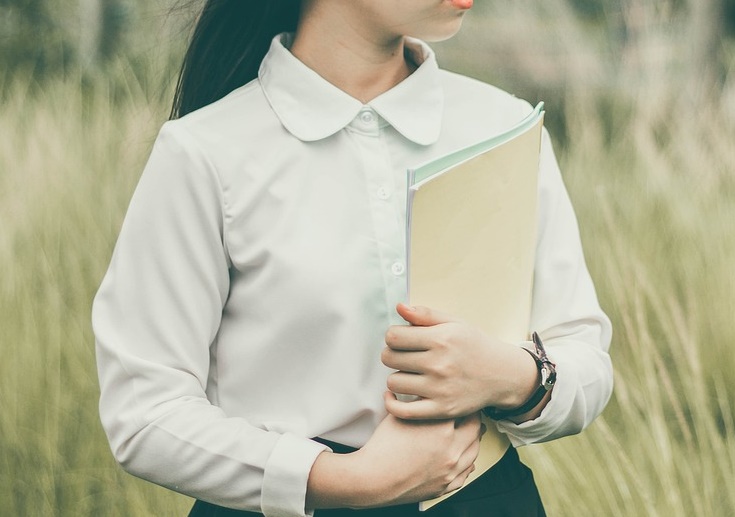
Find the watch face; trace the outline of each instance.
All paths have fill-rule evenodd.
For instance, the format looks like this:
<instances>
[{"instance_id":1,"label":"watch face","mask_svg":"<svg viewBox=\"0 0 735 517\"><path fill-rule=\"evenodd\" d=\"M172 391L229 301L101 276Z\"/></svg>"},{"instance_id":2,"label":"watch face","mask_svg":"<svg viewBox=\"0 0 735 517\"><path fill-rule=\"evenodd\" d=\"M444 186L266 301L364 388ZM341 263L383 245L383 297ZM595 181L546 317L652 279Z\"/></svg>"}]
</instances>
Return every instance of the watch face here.
<instances>
[{"instance_id":1,"label":"watch face","mask_svg":"<svg viewBox=\"0 0 735 517\"><path fill-rule=\"evenodd\" d=\"M541 384L547 391L551 390L555 383L556 377L556 373L554 367L550 368L545 365L541 369Z\"/></svg>"}]
</instances>

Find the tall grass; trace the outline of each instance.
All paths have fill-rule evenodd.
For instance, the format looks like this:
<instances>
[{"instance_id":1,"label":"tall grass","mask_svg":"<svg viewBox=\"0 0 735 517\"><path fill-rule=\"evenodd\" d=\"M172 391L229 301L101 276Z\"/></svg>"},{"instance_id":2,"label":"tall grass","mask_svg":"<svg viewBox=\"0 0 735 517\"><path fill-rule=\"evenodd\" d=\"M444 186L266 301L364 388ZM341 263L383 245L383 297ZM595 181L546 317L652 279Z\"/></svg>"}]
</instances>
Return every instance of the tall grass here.
<instances>
[{"instance_id":1,"label":"tall grass","mask_svg":"<svg viewBox=\"0 0 735 517\"><path fill-rule=\"evenodd\" d=\"M525 449L523 455L532 464L550 515L602 515L735 516L735 422L733 415L735 356L730 330L735 307L735 226L734 123L731 101L735 83L724 71L716 82L704 82L698 62L676 62L677 50L689 43L668 28L681 20L666 11L652 13L639 29L643 35L621 60L604 38L589 44L590 31L556 0L548 1L560 10L543 12L521 0L501 13L486 7L482 26L468 24L466 36L440 51L456 68L503 83L525 73L555 87L544 90L566 135L557 150L578 215L589 263L602 304L614 321L615 394L606 412L584 434ZM122 64L105 78L82 79L73 75L36 89L24 78L15 78L0 109L0 341L0 513L10 515L184 515L191 501L123 474L111 458L97 416L97 386L89 315L91 299L104 271L128 200L157 131L166 114L164 73L133 69ZM513 48L512 56L543 48L543 39L563 27L554 59L564 65L553 80L531 61L471 70L458 50L469 48L471 41L487 45L522 23L536 28L541 40L528 39ZM636 62L660 68L636 75ZM664 51L650 43L664 39Z\"/></svg>"},{"instance_id":2,"label":"tall grass","mask_svg":"<svg viewBox=\"0 0 735 517\"><path fill-rule=\"evenodd\" d=\"M153 102L140 84L121 73L109 89L104 82L85 86L81 79L72 78L43 87L43 94L28 96L30 84L20 79L0 113L0 263L0 331L3 355L0 370L0 514L17 516L72 515L182 515L186 502L122 474L111 459L97 416L98 391L89 318L91 299L104 272L124 210L165 109L160 102Z\"/></svg>"},{"instance_id":3,"label":"tall grass","mask_svg":"<svg viewBox=\"0 0 735 517\"><path fill-rule=\"evenodd\" d=\"M621 125L612 145L600 146L599 138L585 131L574 132L563 159L567 182L577 206L590 266L604 306L612 317L616 331L612 352L616 373L615 395L604 415L583 435L528 451L548 499L558 515L676 515L726 516L735 514L735 453L733 407L735 388L729 376L735 365L729 327L735 308L733 262L735 247L731 140L735 132L732 122L713 106L701 106L701 112L671 110L669 125L679 134L668 142L650 145L651 132L657 131L646 119L636 118ZM688 168L695 161L700 167Z\"/></svg>"}]
</instances>

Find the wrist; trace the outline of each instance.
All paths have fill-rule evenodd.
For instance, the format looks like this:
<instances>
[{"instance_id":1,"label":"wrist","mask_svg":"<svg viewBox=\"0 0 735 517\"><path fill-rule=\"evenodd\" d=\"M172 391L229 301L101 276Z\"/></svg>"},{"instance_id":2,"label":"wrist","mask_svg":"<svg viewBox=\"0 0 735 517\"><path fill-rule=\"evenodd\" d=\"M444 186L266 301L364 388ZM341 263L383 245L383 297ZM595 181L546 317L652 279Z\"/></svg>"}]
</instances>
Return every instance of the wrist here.
<instances>
[{"instance_id":1,"label":"wrist","mask_svg":"<svg viewBox=\"0 0 735 517\"><path fill-rule=\"evenodd\" d=\"M338 454L326 451L319 455L312 468L308 479L306 499L306 508L310 510L336 508L351 508L355 509L366 508L380 503L380 497L385 495L385 490L381 489L380 482L384 476L373 476L370 469L370 465L363 461L363 456L359 450L348 454Z\"/></svg>"},{"instance_id":2,"label":"wrist","mask_svg":"<svg viewBox=\"0 0 735 517\"><path fill-rule=\"evenodd\" d=\"M511 419L514 423L519 423L538 417L550 399L552 390L556 381L556 366L547 356L543 343L535 331L532 335L534 350L524 348L519 350L525 351L534 362L537 370L535 388L529 397L524 402L517 406L509 408L505 408L497 405L483 408L483 413L495 420Z\"/></svg>"},{"instance_id":3,"label":"wrist","mask_svg":"<svg viewBox=\"0 0 735 517\"><path fill-rule=\"evenodd\" d=\"M496 394L496 399L489 403L485 406L491 406L501 410L508 410L519 407L532 396L539 384L539 373L534 360L523 348L515 345L509 345L511 354L506 363L508 376L504 393L500 394Z\"/></svg>"},{"instance_id":4,"label":"wrist","mask_svg":"<svg viewBox=\"0 0 735 517\"><path fill-rule=\"evenodd\" d=\"M522 374L519 375L518 382L514 396L513 404L506 408L515 408L521 406L533 396L540 384L541 378L536 362L524 347L517 347L517 350L522 357L519 369L522 370Z\"/></svg>"},{"instance_id":5,"label":"wrist","mask_svg":"<svg viewBox=\"0 0 735 517\"><path fill-rule=\"evenodd\" d=\"M350 507L352 502L350 495L359 485L352 484L353 466L354 460L350 454L338 454L324 450L316 459L308 476L306 499L306 509L311 510L344 507Z\"/></svg>"}]
</instances>

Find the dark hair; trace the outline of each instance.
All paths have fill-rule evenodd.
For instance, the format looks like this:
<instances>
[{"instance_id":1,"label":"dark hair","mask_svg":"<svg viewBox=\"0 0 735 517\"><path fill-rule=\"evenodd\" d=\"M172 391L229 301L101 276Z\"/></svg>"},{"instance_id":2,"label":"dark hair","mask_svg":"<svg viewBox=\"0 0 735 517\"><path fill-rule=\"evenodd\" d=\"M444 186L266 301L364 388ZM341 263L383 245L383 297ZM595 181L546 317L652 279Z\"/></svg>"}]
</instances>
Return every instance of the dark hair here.
<instances>
[{"instance_id":1,"label":"dark hair","mask_svg":"<svg viewBox=\"0 0 735 517\"><path fill-rule=\"evenodd\" d=\"M267 52L273 37L280 32L293 32L297 27L301 0L207 0L198 19L180 71L171 113L171 119L180 117L222 98L234 90L256 78L260 63Z\"/></svg>"}]
</instances>

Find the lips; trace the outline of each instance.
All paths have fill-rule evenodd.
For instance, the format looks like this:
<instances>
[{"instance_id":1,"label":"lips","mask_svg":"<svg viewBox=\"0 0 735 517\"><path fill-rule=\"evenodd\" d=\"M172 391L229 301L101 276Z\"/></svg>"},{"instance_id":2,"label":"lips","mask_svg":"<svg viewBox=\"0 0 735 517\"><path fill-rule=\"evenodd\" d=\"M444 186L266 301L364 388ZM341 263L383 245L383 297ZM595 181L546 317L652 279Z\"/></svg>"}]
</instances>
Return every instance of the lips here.
<instances>
[{"instance_id":1,"label":"lips","mask_svg":"<svg viewBox=\"0 0 735 517\"><path fill-rule=\"evenodd\" d=\"M470 9L473 5L473 0L451 0L451 4L455 7L459 9Z\"/></svg>"}]
</instances>

